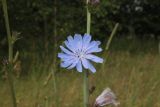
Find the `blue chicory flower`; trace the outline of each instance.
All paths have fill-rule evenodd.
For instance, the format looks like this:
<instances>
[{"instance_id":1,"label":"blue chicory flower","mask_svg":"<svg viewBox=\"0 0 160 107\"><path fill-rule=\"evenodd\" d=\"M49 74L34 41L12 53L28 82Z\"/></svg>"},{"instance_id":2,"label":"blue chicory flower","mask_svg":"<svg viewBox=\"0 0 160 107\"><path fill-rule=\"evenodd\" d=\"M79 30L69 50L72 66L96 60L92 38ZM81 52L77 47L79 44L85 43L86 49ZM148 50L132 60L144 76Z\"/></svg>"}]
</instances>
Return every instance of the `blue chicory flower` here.
<instances>
[{"instance_id":1,"label":"blue chicory flower","mask_svg":"<svg viewBox=\"0 0 160 107\"><path fill-rule=\"evenodd\" d=\"M101 52L103 50L98 46L102 43L99 41L91 41L91 35L87 34L84 34L83 38L80 34L75 34L74 37L70 36L68 37L66 41L64 41L66 48L62 46L60 46L60 47L62 51L61 53L58 53L58 57L61 58L62 62L61 63L61 67L69 69L71 69L75 67L79 71L77 72L82 72L82 65L85 69L89 69L92 73L96 72L96 71L95 67L91 64L91 61L98 63L103 63L103 59L92 54L93 53Z\"/></svg>"}]
</instances>

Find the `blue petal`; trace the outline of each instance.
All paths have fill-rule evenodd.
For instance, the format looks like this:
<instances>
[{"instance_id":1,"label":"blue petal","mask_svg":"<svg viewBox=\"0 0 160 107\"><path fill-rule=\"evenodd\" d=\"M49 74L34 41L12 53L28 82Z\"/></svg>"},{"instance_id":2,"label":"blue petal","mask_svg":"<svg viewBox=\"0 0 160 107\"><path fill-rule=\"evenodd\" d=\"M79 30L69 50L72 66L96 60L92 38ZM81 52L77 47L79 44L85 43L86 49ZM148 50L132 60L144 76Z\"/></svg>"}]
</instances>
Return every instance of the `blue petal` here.
<instances>
[{"instance_id":1,"label":"blue petal","mask_svg":"<svg viewBox=\"0 0 160 107\"><path fill-rule=\"evenodd\" d=\"M58 53L58 57L61 58L68 58L68 54L60 53Z\"/></svg>"},{"instance_id":2,"label":"blue petal","mask_svg":"<svg viewBox=\"0 0 160 107\"><path fill-rule=\"evenodd\" d=\"M88 54L87 56L86 54L86 58L97 63L103 63L103 59L94 55L90 54Z\"/></svg>"},{"instance_id":3,"label":"blue petal","mask_svg":"<svg viewBox=\"0 0 160 107\"><path fill-rule=\"evenodd\" d=\"M97 42L95 41L91 41L93 42L90 42L87 48L87 50L93 47L97 46Z\"/></svg>"},{"instance_id":4,"label":"blue petal","mask_svg":"<svg viewBox=\"0 0 160 107\"><path fill-rule=\"evenodd\" d=\"M73 60L77 57L74 57L74 56L62 53L58 53L58 57L61 58L62 61L65 61L68 62Z\"/></svg>"},{"instance_id":5,"label":"blue petal","mask_svg":"<svg viewBox=\"0 0 160 107\"><path fill-rule=\"evenodd\" d=\"M87 48L88 51L90 48L98 47L101 43L100 41L92 41Z\"/></svg>"},{"instance_id":6,"label":"blue petal","mask_svg":"<svg viewBox=\"0 0 160 107\"><path fill-rule=\"evenodd\" d=\"M99 45L102 43L100 41L96 41L98 46Z\"/></svg>"},{"instance_id":7,"label":"blue petal","mask_svg":"<svg viewBox=\"0 0 160 107\"><path fill-rule=\"evenodd\" d=\"M82 36L79 34L75 34L74 37L74 41L76 43L74 43L77 51L77 49L81 50L82 48Z\"/></svg>"},{"instance_id":8,"label":"blue petal","mask_svg":"<svg viewBox=\"0 0 160 107\"><path fill-rule=\"evenodd\" d=\"M73 37L72 36L68 36L68 38L67 36L68 42L73 42Z\"/></svg>"},{"instance_id":9,"label":"blue petal","mask_svg":"<svg viewBox=\"0 0 160 107\"><path fill-rule=\"evenodd\" d=\"M71 65L71 63L66 62L62 62L60 66L64 68L65 68Z\"/></svg>"},{"instance_id":10,"label":"blue petal","mask_svg":"<svg viewBox=\"0 0 160 107\"><path fill-rule=\"evenodd\" d=\"M79 71L77 72L82 72L82 65L80 60L79 60L76 66L76 69Z\"/></svg>"},{"instance_id":11,"label":"blue petal","mask_svg":"<svg viewBox=\"0 0 160 107\"><path fill-rule=\"evenodd\" d=\"M102 48L94 47L91 48L86 51L87 55L89 53L101 52L102 50Z\"/></svg>"},{"instance_id":12,"label":"blue petal","mask_svg":"<svg viewBox=\"0 0 160 107\"><path fill-rule=\"evenodd\" d=\"M88 66L90 71L91 69L91 72L95 73L96 71L95 67L88 61Z\"/></svg>"},{"instance_id":13,"label":"blue petal","mask_svg":"<svg viewBox=\"0 0 160 107\"><path fill-rule=\"evenodd\" d=\"M85 34L83 38L83 47L85 50L88 46L91 40L91 36L89 34Z\"/></svg>"},{"instance_id":14,"label":"blue petal","mask_svg":"<svg viewBox=\"0 0 160 107\"><path fill-rule=\"evenodd\" d=\"M61 50L67 54L72 55L74 54L67 49L62 46L60 46Z\"/></svg>"},{"instance_id":15,"label":"blue petal","mask_svg":"<svg viewBox=\"0 0 160 107\"><path fill-rule=\"evenodd\" d=\"M69 63L74 63L77 59L77 57L69 57L63 60L62 58L62 61L71 62Z\"/></svg>"},{"instance_id":16,"label":"blue petal","mask_svg":"<svg viewBox=\"0 0 160 107\"><path fill-rule=\"evenodd\" d=\"M78 59L74 57L69 57L71 58L66 59L65 58L61 64L61 67L65 67L64 68L68 67L68 69L71 69L76 66L76 65L78 61L77 62Z\"/></svg>"},{"instance_id":17,"label":"blue petal","mask_svg":"<svg viewBox=\"0 0 160 107\"><path fill-rule=\"evenodd\" d=\"M83 63L84 68L88 69L88 64L89 66L88 62L89 63L87 59L83 58L82 61L82 65Z\"/></svg>"},{"instance_id":18,"label":"blue petal","mask_svg":"<svg viewBox=\"0 0 160 107\"><path fill-rule=\"evenodd\" d=\"M75 67L79 60L78 59L74 60L74 62L66 69L71 69Z\"/></svg>"},{"instance_id":19,"label":"blue petal","mask_svg":"<svg viewBox=\"0 0 160 107\"><path fill-rule=\"evenodd\" d=\"M75 51L75 50L73 42L70 42L66 41L64 42L67 48L73 52Z\"/></svg>"},{"instance_id":20,"label":"blue petal","mask_svg":"<svg viewBox=\"0 0 160 107\"><path fill-rule=\"evenodd\" d=\"M69 40L64 42L68 49L70 49L73 53L75 50L74 46L75 46L73 37L72 36L68 36L67 40L68 39Z\"/></svg>"}]
</instances>

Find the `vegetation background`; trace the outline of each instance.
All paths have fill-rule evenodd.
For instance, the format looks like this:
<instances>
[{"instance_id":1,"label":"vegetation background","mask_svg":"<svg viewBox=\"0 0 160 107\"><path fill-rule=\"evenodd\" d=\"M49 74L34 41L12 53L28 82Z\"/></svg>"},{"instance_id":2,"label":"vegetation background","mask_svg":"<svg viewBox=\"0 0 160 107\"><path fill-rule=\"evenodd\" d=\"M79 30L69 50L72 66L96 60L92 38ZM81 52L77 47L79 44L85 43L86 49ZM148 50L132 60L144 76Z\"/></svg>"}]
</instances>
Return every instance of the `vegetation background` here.
<instances>
[{"instance_id":1,"label":"vegetation background","mask_svg":"<svg viewBox=\"0 0 160 107\"><path fill-rule=\"evenodd\" d=\"M95 86L95 91L90 96L90 103L93 103L95 99L106 87L110 87L116 94L120 103L119 107L160 107L160 55L159 57L160 49L159 39L160 31L160 0L100 0L99 4L91 5L90 10L92 14L91 31L93 38L102 41L102 47L105 48L106 43L116 23L120 24L110 46L109 51L104 50L102 56L102 57L106 59L105 68L101 70L101 65L96 66L97 72L89 76L91 86ZM9 0L7 1L9 18L12 34L16 35L16 34L20 35L21 39L17 41L14 47L14 55L19 50L19 56L18 60L14 66L14 83L18 107L54 107L54 91L52 78L49 80L47 85L44 85L53 66L54 55L56 54L54 50L54 42L56 39L57 47L56 51L60 51L58 46L65 40L68 35L73 35L76 33L84 34L86 30L86 15L85 0L57 0L57 4L55 5L53 0ZM60 107L81 107L83 102L82 98L82 88L81 84L82 80L82 75L74 71L68 71L59 67L59 60L58 58L56 75L58 86L57 84ZM8 87L6 80L3 63L0 63L0 97L0 107L11 107L11 102L10 95L8 92ZM0 60L8 56L8 45L2 8L2 4L0 1ZM56 26L57 35L54 35L55 15L57 28ZM56 14L54 14L54 7L58 8Z\"/></svg>"}]
</instances>

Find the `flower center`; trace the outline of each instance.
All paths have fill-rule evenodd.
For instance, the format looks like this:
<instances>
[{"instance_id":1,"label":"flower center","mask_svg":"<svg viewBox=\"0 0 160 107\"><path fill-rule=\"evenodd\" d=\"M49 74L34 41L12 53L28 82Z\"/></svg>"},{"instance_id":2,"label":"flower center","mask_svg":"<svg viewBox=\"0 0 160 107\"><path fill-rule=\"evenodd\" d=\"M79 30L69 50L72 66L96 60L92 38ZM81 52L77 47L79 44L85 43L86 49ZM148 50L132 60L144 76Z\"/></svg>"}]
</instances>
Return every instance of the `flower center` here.
<instances>
[{"instance_id":1,"label":"flower center","mask_svg":"<svg viewBox=\"0 0 160 107\"><path fill-rule=\"evenodd\" d=\"M80 59L84 58L84 53L82 52L79 53L79 57Z\"/></svg>"},{"instance_id":2,"label":"flower center","mask_svg":"<svg viewBox=\"0 0 160 107\"><path fill-rule=\"evenodd\" d=\"M81 59L85 57L85 52L81 50L77 50L75 54L75 56L79 58L80 59Z\"/></svg>"}]
</instances>

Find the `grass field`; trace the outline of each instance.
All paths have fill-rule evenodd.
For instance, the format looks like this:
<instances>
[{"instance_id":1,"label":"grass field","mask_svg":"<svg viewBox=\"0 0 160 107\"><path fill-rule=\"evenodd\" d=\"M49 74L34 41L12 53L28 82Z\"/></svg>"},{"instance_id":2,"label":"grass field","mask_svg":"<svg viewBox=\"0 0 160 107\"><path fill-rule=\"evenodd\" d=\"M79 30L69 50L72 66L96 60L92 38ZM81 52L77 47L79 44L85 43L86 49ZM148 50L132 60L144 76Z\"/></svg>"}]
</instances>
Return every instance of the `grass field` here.
<instances>
[{"instance_id":1,"label":"grass field","mask_svg":"<svg viewBox=\"0 0 160 107\"><path fill-rule=\"evenodd\" d=\"M100 65L97 66L97 73L89 75L90 81L90 86L94 85L96 88L94 92L90 96L90 103L93 103L95 99L106 87L110 87L114 91L117 96L120 103L119 107L160 107L160 59L159 55L151 53L139 54L131 54L128 52L123 51L119 52L109 52L104 71L102 70ZM45 87L43 84L46 80L49 71L45 71L41 74L33 73L28 76L19 78L20 79L15 79L15 87L18 107L54 107L54 98L53 83L52 78ZM60 107L82 107L83 103L82 84L83 83L82 74L74 71L66 71L63 69L59 69L62 71L57 73L58 81L58 87ZM7 82L1 80L0 83L1 90L0 93L0 107L11 107L11 100ZM39 70L42 68L36 68L32 70Z\"/></svg>"}]
</instances>

